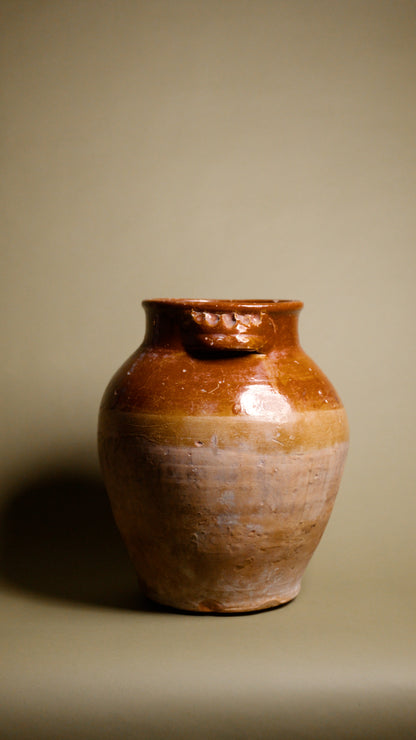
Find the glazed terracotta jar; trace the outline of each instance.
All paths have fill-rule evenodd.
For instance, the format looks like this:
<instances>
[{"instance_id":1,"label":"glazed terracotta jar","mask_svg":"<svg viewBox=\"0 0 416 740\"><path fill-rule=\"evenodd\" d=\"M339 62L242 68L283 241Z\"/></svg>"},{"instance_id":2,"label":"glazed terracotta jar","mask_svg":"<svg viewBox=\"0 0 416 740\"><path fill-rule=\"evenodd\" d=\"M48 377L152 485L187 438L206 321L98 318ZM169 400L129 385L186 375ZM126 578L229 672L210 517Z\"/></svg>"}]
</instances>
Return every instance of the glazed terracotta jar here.
<instances>
[{"instance_id":1,"label":"glazed terracotta jar","mask_svg":"<svg viewBox=\"0 0 416 740\"><path fill-rule=\"evenodd\" d=\"M161 300L143 301L148 320L144 342L113 377L103 397L99 421L99 450L102 469L115 518L146 595L157 602L190 611L237 612L263 609L287 602L298 594L303 574L328 522L340 481L348 445L348 428L345 410L331 383L300 347L298 337L298 316L303 304L297 301Z\"/></svg>"}]
</instances>

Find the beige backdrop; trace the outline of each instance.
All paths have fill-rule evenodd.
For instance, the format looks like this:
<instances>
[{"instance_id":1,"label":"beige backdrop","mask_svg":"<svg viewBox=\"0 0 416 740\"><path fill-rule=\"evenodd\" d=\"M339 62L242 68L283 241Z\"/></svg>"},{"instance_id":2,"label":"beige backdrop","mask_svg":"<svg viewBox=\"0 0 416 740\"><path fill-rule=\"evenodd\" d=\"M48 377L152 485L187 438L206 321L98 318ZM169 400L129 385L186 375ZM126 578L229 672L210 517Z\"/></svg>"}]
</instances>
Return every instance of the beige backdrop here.
<instances>
[{"instance_id":1,"label":"beige backdrop","mask_svg":"<svg viewBox=\"0 0 416 740\"><path fill-rule=\"evenodd\" d=\"M166 735L162 707L171 696L174 719L183 696L195 690L192 720L172 719L169 734L201 736L198 697L211 697L203 716L209 729L221 693L223 725L211 725L217 737L235 737L238 700L247 706L250 685L267 680L264 726L257 723L255 709L241 720L250 737L275 737L274 703L288 673L292 678L284 706L304 701L304 711L286 717L286 738L296 733L300 715L315 738L324 726L311 710L308 690L317 674L335 707L343 688L349 698L361 681L369 689L342 727L358 738L351 716L370 727L382 710L365 708L398 696L388 718L404 732L416 727L412 703L415 669L415 356L416 3L409 0L302 0L59 0L3 0L1 53L2 243L2 499L4 506L4 622L10 679L5 694L5 732L24 734L26 726L39 727L39 737L54 737L59 716L85 718L68 729L69 737L107 737L110 695L124 715L124 737ZM140 300L151 297L300 298L306 303L301 318L301 343L334 382L348 411L351 428L350 456L339 496L328 530L306 576L303 596L290 607L243 620L210 619L122 610L87 593L95 577L104 585L105 573L97 566L82 598L75 581L106 548L102 538L85 525L84 562L75 556L59 503L50 512L52 476L58 502L79 483L87 501L98 496L95 438L97 407L110 375L141 341L144 323ZM127 645L137 628L146 632L145 680ZM177 647L166 670L154 675L149 667L166 655L166 633ZM154 715L134 714L145 685L153 698ZM135 580L118 553L116 584ZM72 591L57 585L62 554ZM282 679L267 661L283 653L286 661ZM205 683L198 693L194 674L198 660L204 666ZM33 679L25 672L36 656L44 661ZM231 643L236 646L226 659L216 646ZM259 642L242 658L254 628ZM111 638L123 639L122 660ZM102 681L105 673L115 671L114 685ZM88 699L74 689L85 682ZM77 541L77 518L68 514ZM50 576L47 557L59 564ZM194 629L195 644L183 643ZM284 623L287 634L275 644ZM325 621L325 638L317 628ZM24 695L26 712L18 709Z\"/></svg>"}]
</instances>

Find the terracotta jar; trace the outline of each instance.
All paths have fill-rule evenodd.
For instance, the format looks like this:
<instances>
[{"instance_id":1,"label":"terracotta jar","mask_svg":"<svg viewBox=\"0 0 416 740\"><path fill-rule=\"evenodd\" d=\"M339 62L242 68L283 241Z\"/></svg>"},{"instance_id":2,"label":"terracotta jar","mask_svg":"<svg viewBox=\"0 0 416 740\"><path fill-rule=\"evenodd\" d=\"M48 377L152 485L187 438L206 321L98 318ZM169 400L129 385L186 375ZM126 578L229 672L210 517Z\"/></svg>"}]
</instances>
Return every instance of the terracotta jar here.
<instances>
[{"instance_id":1,"label":"terracotta jar","mask_svg":"<svg viewBox=\"0 0 416 740\"><path fill-rule=\"evenodd\" d=\"M246 300L161 300L143 301L148 320L144 342L115 375L104 394L99 417L99 449L101 465L114 515L146 595L157 602L190 611L235 612L258 610L288 602L298 594L303 573L323 533L337 494L348 445L348 428L345 410L331 383L300 347L298 337L298 315L303 305L300 301Z\"/></svg>"}]
</instances>

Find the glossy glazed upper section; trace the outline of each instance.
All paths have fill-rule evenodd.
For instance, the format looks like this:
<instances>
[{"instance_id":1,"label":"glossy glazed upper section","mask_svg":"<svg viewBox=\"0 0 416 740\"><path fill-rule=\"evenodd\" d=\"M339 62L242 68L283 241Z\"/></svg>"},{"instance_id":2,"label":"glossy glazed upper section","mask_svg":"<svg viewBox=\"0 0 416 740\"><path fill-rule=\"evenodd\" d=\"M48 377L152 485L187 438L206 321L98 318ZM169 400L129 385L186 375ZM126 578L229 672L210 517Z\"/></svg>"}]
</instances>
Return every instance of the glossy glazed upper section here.
<instances>
[{"instance_id":1,"label":"glossy glazed upper section","mask_svg":"<svg viewBox=\"0 0 416 740\"><path fill-rule=\"evenodd\" d=\"M297 344L297 316L303 305L300 301L246 300L228 300L156 299L143 301L147 316L147 326L145 344L167 347L177 347L181 346L190 351L206 353L219 352L267 352L277 344Z\"/></svg>"},{"instance_id":2,"label":"glossy glazed upper section","mask_svg":"<svg viewBox=\"0 0 416 740\"><path fill-rule=\"evenodd\" d=\"M266 355L254 353L211 355L207 358L194 356L184 350L180 350L143 346L133 354L116 374L109 385L103 399L103 408L161 414L186 415L219 415L244 416L254 418L289 418L294 412L310 410L329 410L343 406L332 385L316 365L299 347L280 352L276 350Z\"/></svg>"},{"instance_id":3,"label":"glossy glazed upper section","mask_svg":"<svg viewBox=\"0 0 416 740\"><path fill-rule=\"evenodd\" d=\"M144 342L124 364L110 382L103 399L102 408L126 412L182 416L227 416L289 423L299 412L326 411L342 407L342 403L332 385L319 368L302 350L298 337L298 314L302 306L301 302L171 301L144 301L147 314L147 330ZM236 324L242 323L249 331L249 336L256 341L261 335L262 326L251 322L251 317L264 311L269 322L265 330L268 345L259 350L245 346L245 351L222 345L208 346L197 334L201 325L191 316L196 328L190 329L187 319L188 313L202 311L203 321L213 325L214 336L202 325L202 334L217 342L218 325L226 327L228 314L237 313Z\"/></svg>"}]
</instances>

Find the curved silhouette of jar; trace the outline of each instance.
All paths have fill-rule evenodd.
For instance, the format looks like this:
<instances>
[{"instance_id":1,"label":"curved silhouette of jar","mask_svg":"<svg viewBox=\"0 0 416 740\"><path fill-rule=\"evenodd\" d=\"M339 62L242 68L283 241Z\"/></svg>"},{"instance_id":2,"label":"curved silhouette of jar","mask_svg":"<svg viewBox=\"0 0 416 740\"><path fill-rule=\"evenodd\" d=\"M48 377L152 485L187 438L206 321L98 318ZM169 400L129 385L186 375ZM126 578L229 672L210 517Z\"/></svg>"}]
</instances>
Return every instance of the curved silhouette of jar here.
<instances>
[{"instance_id":1,"label":"curved silhouette of jar","mask_svg":"<svg viewBox=\"0 0 416 740\"><path fill-rule=\"evenodd\" d=\"M144 342L113 377L102 399L99 422L99 449L101 465L114 516L146 594L157 602L190 611L235 612L258 610L288 602L298 594L303 573L323 533L333 506L348 449L348 426L345 410L331 383L300 347L297 327L301 301L176 300L163 299L143 301L148 320Z\"/></svg>"}]
</instances>

